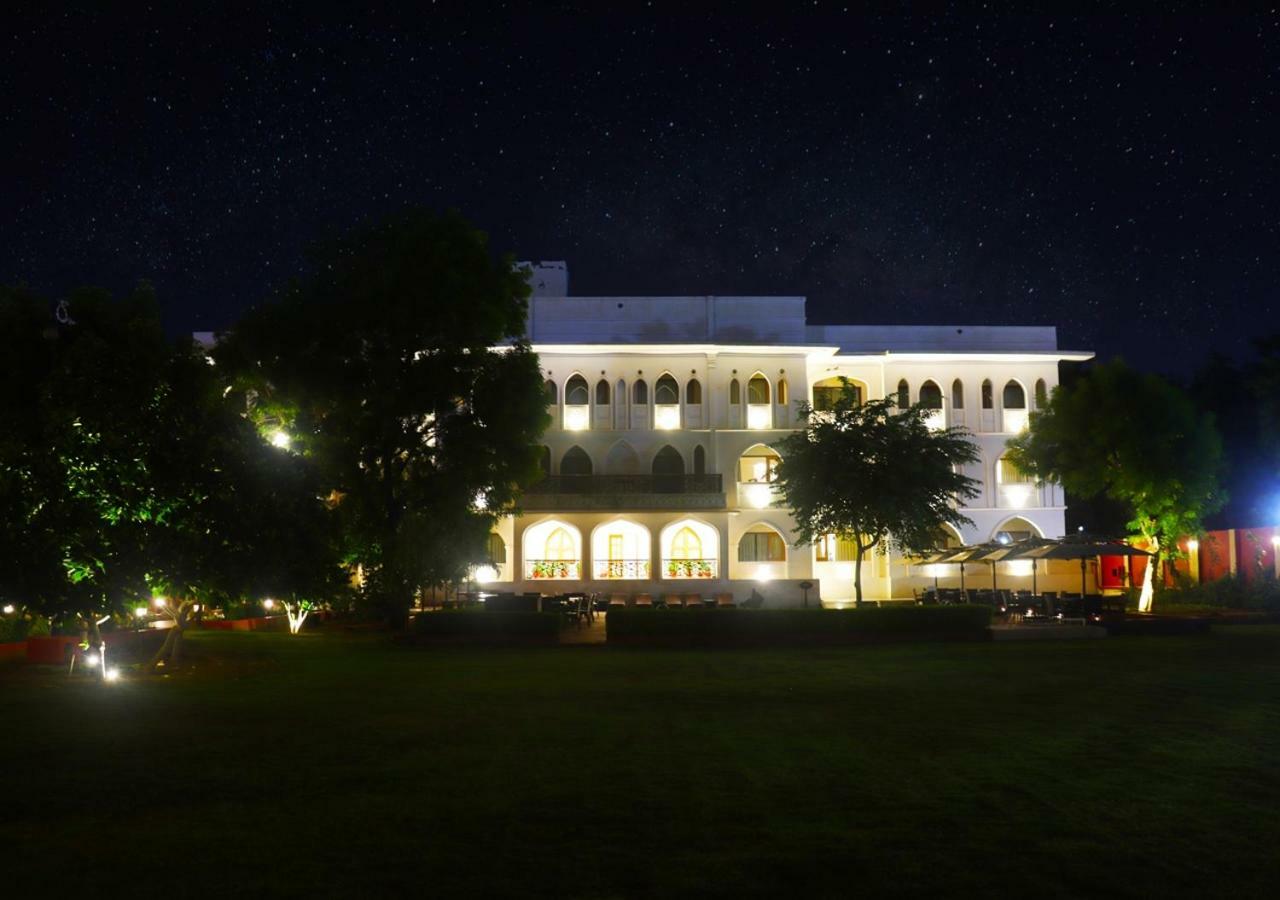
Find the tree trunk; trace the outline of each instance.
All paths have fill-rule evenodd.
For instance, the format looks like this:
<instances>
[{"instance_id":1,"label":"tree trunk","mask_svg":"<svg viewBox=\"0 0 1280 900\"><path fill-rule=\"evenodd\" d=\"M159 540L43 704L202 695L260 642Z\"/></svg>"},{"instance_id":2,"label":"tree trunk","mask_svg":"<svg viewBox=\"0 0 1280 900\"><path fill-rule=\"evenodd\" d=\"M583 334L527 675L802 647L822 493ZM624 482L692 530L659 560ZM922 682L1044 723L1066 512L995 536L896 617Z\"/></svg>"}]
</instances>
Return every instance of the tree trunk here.
<instances>
[{"instance_id":1,"label":"tree trunk","mask_svg":"<svg viewBox=\"0 0 1280 900\"><path fill-rule=\"evenodd\" d=\"M1151 612L1154 593L1154 583L1155 573L1160 557L1160 545L1157 537L1149 535L1148 539L1151 550L1156 554L1150 557L1144 571L1142 587L1140 593L1138 607L1140 612Z\"/></svg>"},{"instance_id":2,"label":"tree trunk","mask_svg":"<svg viewBox=\"0 0 1280 900\"><path fill-rule=\"evenodd\" d=\"M184 633L190 608L190 601L180 601L174 614L174 627L167 631L164 641L150 662L150 666L154 669L162 665L176 665L182 660Z\"/></svg>"},{"instance_id":3,"label":"tree trunk","mask_svg":"<svg viewBox=\"0 0 1280 900\"><path fill-rule=\"evenodd\" d=\"M862 574L862 563L864 556L864 548L860 540L856 542L854 587L855 585L855 608L861 609L863 603Z\"/></svg>"}]
</instances>

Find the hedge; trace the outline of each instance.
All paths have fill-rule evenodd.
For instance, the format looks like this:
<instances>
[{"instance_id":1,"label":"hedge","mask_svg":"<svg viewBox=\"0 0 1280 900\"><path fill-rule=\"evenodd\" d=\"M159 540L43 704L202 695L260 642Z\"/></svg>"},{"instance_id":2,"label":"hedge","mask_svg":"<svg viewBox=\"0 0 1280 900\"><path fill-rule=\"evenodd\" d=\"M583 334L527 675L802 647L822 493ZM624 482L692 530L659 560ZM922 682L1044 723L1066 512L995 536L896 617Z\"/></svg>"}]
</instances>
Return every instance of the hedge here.
<instances>
[{"instance_id":1,"label":"hedge","mask_svg":"<svg viewBox=\"0 0 1280 900\"><path fill-rule=\"evenodd\" d=\"M849 643L924 639L947 640L986 640L991 616L991 607L980 605L910 606L838 610L806 609L766 610L720 609L685 611L634 609L609 609L606 620L609 643L685 643L724 644Z\"/></svg>"},{"instance_id":2,"label":"hedge","mask_svg":"<svg viewBox=\"0 0 1280 900\"><path fill-rule=\"evenodd\" d=\"M438 638L469 638L500 639L512 638L557 640L560 626L560 617L557 613L519 612L497 612L485 610L451 610L421 613L413 619L413 632L420 636Z\"/></svg>"}]
</instances>

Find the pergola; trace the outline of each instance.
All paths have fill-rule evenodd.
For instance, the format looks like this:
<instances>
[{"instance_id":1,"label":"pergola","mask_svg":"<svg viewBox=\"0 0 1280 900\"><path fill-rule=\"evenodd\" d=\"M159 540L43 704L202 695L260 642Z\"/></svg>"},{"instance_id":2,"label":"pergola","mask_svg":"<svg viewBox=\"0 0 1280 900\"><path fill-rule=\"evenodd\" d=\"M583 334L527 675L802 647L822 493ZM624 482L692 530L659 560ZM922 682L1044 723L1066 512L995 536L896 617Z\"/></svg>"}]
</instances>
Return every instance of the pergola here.
<instances>
[{"instance_id":1,"label":"pergola","mask_svg":"<svg viewBox=\"0 0 1280 900\"><path fill-rule=\"evenodd\" d=\"M1151 556L1152 554L1121 542L1079 534L1057 539L1031 538L1011 543L991 542L937 551L922 558L920 563L936 565L955 564L960 565L960 590L965 591L965 565L974 561L991 564L992 590L997 588L996 563L1001 561L1024 560L1032 561L1056 559L1064 560L1079 559L1081 575L1081 596L1087 595L1087 561L1101 556ZM1032 594L1038 593L1036 582L1036 568L1032 568ZM935 574L935 591L938 579Z\"/></svg>"}]
</instances>

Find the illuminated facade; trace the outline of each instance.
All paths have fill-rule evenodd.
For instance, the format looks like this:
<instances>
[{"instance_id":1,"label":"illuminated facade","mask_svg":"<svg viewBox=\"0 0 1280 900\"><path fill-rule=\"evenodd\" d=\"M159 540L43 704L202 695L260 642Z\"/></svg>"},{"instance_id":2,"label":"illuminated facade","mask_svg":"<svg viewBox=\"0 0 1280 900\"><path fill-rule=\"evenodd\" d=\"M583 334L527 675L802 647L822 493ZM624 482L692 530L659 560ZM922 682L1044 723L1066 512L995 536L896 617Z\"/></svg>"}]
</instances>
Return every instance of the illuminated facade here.
<instances>
[{"instance_id":1,"label":"illuminated facade","mask_svg":"<svg viewBox=\"0 0 1280 900\"><path fill-rule=\"evenodd\" d=\"M771 446L800 426L798 407L803 400L821 406L842 375L855 382L866 397L893 395L908 403L927 402L937 427L960 426L971 432L983 459L967 472L981 482L980 493L964 510L975 524L953 539L967 543L1008 536L1061 536L1065 509L1060 487L1036 485L1002 458L1005 444L1057 383L1059 361L1089 359L1091 353L1059 351L1053 327L809 325L802 297L569 297L563 263L533 266L528 333L542 363L553 421L544 438L544 481L523 500L523 515L500 522L483 579L493 589L548 592L580 588L605 593L734 593L740 600L756 587L772 605L799 605L802 581L814 582L808 598L836 602L852 596L853 565L849 548L832 538L812 546L795 545L790 513L779 505L772 482L778 456ZM927 575L897 558L879 556L863 563L864 591L871 598L908 597Z\"/></svg>"}]
</instances>

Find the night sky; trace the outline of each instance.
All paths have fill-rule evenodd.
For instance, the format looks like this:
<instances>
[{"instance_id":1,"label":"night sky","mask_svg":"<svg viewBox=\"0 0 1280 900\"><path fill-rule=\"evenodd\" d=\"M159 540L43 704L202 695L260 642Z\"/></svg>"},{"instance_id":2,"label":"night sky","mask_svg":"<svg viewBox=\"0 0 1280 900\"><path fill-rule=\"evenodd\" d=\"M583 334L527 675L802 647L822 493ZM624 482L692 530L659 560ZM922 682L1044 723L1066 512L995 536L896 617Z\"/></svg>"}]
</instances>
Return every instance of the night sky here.
<instances>
[{"instance_id":1,"label":"night sky","mask_svg":"<svg viewBox=\"0 0 1280 900\"><path fill-rule=\"evenodd\" d=\"M221 328L303 266L306 243L408 204L456 208L490 233L494 248L523 258L568 259L574 294L805 294L815 322L1058 324L1061 343L1184 375L1213 351L1245 353L1253 336L1280 329L1280 9L1249 17L1000 17L959 12L903 20L826 2L774 6L788 15L702 14L688 4L543 5L436 4L411 23L368 12L316 14L311 3L248 13L198 2L181 12L9 14L0 35L0 198L0 281L24 283L54 297L83 282L123 291L145 277L157 286L171 330Z\"/></svg>"}]
</instances>

